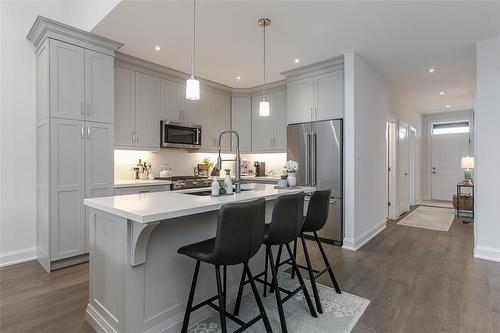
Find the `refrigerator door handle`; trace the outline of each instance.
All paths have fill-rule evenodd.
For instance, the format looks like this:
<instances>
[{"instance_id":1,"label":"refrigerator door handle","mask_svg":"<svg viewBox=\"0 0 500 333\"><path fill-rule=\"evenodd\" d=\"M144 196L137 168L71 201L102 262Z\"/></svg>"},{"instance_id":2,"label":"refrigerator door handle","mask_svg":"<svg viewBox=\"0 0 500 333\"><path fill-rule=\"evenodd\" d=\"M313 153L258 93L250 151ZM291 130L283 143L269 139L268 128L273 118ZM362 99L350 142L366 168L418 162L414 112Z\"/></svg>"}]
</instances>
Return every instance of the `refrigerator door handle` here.
<instances>
[{"instance_id":1,"label":"refrigerator door handle","mask_svg":"<svg viewBox=\"0 0 500 333\"><path fill-rule=\"evenodd\" d=\"M316 171L317 165L317 158L316 160L317 152L317 135L318 134L314 133L312 135L313 141L312 156L312 164L311 168L312 174L312 185L315 186L317 185L317 169Z\"/></svg>"},{"instance_id":2,"label":"refrigerator door handle","mask_svg":"<svg viewBox=\"0 0 500 333\"><path fill-rule=\"evenodd\" d=\"M306 157L306 163L305 167L306 167L305 173L306 177L306 185L310 185L310 135L311 137L310 133L306 133L306 153L305 151Z\"/></svg>"}]
</instances>

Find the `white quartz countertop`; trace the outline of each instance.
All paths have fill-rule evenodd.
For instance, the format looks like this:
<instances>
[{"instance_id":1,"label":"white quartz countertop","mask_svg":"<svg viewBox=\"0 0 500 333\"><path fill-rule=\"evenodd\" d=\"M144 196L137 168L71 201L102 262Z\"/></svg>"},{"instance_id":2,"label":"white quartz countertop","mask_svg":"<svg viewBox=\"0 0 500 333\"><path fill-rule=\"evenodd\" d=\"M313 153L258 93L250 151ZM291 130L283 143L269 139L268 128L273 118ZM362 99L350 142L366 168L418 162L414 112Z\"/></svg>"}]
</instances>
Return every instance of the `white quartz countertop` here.
<instances>
[{"instance_id":1,"label":"white quartz countertop","mask_svg":"<svg viewBox=\"0 0 500 333\"><path fill-rule=\"evenodd\" d=\"M114 183L114 187L117 188L135 187L146 186L167 185L169 185L173 183L171 181L161 180L153 180L145 179L143 180L116 180Z\"/></svg>"},{"instance_id":2,"label":"white quartz countertop","mask_svg":"<svg viewBox=\"0 0 500 333\"><path fill-rule=\"evenodd\" d=\"M177 217L218 210L225 204L250 200L258 198L264 198L268 200L274 199L280 195L302 191L310 193L316 189L312 187L305 187L290 189L275 189L273 184L244 184L241 188L249 190L236 194L217 197L191 195L182 190L178 191L169 191L94 198L84 199L84 205L110 213L114 215L141 223L147 223L169 219ZM197 189L202 191L205 189Z\"/></svg>"}]
</instances>

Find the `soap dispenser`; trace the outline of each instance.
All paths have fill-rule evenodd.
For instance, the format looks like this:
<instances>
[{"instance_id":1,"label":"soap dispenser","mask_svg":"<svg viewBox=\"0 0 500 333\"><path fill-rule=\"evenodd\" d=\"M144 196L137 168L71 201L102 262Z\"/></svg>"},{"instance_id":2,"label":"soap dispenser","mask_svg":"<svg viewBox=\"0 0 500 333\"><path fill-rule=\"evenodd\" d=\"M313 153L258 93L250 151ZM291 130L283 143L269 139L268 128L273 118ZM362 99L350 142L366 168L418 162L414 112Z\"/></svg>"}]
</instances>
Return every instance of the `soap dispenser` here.
<instances>
[{"instance_id":1,"label":"soap dispenser","mask_svg":"<svg viewBox=\"0 0 500 333\"><path fill-rule=\"evenodd\" d=\"M219 194L219 183L217 179L218 178L214 176L211 185L211 195L214 196L218 196Z\"/></svg>"},{"instance_id":2,"label":"soap dispenser","mask_svg":"<svg viewBox=\"0 0 500 333\"><path fill-rule=\"evenodd\" d=\"M230 174L230 169L225 169L226 174L224 180L225 187L227 195L233 193L233 187L232 180Z\"/></svg>"}]
</instances>

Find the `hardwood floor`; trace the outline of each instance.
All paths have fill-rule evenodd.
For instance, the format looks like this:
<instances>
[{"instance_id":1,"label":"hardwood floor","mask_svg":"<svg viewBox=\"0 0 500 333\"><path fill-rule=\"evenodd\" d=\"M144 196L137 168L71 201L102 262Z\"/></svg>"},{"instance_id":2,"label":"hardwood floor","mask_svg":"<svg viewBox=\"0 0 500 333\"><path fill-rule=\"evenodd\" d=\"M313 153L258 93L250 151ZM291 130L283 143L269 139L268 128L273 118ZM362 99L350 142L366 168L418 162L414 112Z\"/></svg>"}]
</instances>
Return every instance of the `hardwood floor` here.
<instances>
[{"instance_id":1,"label":"hardwood floor","mask_svg":"<svg viewBox=\"0 0 500 333\"><path fill-rule=\"evenodd\" d=\"M448 233L398 225L394 221L388 223L387 228L356 253L332 246L325 246L342 290L370 299L371 303L354 328L352 332L486 332L500 332L500 264L476 259L472 257L473 239L473 225L454 221ZM88 298L88 264L82 264L48 274L34 261L0 269L0 332L94 332L84 319L84 311ZM313 261L319 265L321 256L312 243L309 247ZM319 282L331 285L327 275L323 275Z\"/></svg>"}]
</instances>

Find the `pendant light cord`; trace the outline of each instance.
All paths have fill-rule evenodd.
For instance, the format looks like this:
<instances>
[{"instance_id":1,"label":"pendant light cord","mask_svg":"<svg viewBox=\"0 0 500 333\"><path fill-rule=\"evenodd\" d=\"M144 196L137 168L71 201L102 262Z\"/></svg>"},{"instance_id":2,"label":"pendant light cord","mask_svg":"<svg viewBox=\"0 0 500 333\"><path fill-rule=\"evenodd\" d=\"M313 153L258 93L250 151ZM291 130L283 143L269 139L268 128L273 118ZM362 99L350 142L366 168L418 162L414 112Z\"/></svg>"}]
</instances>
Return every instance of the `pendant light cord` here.
<instances>
[{"instance_id":1,"label":"pendant light cord","mask_svg":"<svg viewBox=\"0 0 500 333\"><path fill-rule=\"evenodd\" d=\"M263 51L263 82L264 80L263 89L263 100L265 100L266 96L266 23L264 20L263 29L263 40L264 44Z\"/></svg>"},{"instance_id":2,"label":"pendant light cord","mask_svg":"<svg viewBox=\"0 0 500 333\"><path fill-rule=\"evenodd\" d=\"M191 73L192 71L192 75L194 78L195 68L195 59L196 39L196 0L193 0L193 36L192 55L192 68Z\"/></svg>"}]
</instances>

